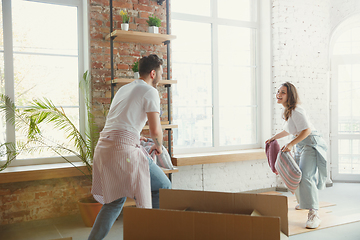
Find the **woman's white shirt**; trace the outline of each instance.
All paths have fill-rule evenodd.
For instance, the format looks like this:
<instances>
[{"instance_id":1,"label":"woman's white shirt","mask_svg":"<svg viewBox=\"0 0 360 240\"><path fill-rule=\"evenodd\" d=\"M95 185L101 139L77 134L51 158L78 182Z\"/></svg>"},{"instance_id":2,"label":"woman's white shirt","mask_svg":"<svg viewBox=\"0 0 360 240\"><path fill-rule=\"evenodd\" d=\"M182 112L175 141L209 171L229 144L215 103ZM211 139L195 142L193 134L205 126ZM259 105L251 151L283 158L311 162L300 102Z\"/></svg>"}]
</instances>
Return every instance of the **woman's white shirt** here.
<instances>
[{"instance_id":1,"label":"woman's white shirt","mask_svg":"<svg viewBox=\"0 0 360 240\"><path fill-rule=\"evenodd\" d=\"M298 106L292 111L291 115L287 121L285 121L284 126L284 130L288 133L294 135L298 135L302 131L309 128L313 131L316 130L310 121L305 111L302 107Z\"/></svg>"}]
</instances>

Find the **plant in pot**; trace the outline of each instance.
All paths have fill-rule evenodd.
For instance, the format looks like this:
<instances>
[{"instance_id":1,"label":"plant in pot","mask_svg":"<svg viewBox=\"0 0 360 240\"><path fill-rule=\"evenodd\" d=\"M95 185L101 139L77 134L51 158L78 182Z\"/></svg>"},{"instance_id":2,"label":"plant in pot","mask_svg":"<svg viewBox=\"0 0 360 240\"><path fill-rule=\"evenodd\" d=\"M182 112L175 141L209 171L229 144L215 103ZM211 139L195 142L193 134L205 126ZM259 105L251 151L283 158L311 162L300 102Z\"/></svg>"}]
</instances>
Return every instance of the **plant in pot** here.
<instances>
[{"instance_id":1,"label":"plant in pot","mask_svg":"<svg viewBox=\"0 0 360 240\"><path fill-rule=\"evenodd\" d=\"M132 70L134 73L134 77L135 79L139 79L140 77L138 67L139 62L137 60L132 66Z\"/></svg>"},{"instance_id":2,"label":"plant in pot","mask_svg":"<svg viewBox=\"0 0 360 240\"><path fill-rule=\"evenodd\" d=\"M120 10L120 14L122 18L121 29L125 31L128 31L129 27L129 20L130 18L127 11L125 10Z\"/></svg>"},{"instance_id":3,"label":"plant in pot","mask_svg":"<svg viewBox=\"0 0 360 240\"><path fill-rule=\"evenodd\" d=\"M85 99L86 115L86 128L85 133L81 133L80 131L61 107L56 107L51 100L45 98L41 100L36 98L28 107L22 110L21 116L24 121L26 129L27 145L27 151L41 151L45 149L52 151L83 173L91 183L92 177L92 162L98 134L97 128L94 122L94 117L91 112L90 107L90 82L87 70L80 81L80 88ZM96 217L102 206L91 195L90 197L79 201L79 208L84 222L86 226L91 227L94 222ZM50 126L57 130L60 134L64 134L67 142L57 142L47 136L43 126ZM82 163L86 167L79 167L78 162ZM76 155L76 160L73 159Z\"/></svg>"},{"instance_id":4,"label":"plant in pot","mask_svg":"<svg viewBox=\"0 0 360 240\"><path fill-rule=\"evenodd\" d=\"M159 28L161 25L161 21L158 17L153 14L152 17L150 15L149 18L147 21L149 28L148 27L149 33L159 33Z\"/></svg>"}]
</instances>

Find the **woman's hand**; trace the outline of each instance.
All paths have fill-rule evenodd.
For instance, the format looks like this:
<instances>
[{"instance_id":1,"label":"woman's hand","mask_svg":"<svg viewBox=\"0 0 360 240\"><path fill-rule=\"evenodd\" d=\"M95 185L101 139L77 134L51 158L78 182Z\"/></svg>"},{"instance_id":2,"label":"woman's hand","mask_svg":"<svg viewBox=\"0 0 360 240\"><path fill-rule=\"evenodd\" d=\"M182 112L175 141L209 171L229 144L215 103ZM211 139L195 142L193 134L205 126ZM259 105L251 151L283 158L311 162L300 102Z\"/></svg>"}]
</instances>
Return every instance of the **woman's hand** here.
<instances>
[{"instance_id":1,"label":"woman's hand","mask_svg":"<svg viewBox=\"0 0 360 240\"><path fill-rule=\"evenodd\" d=\"M289 143L286 145L282 147L281 151L286 152L287 152L291 151L294 145L290 142L291 143Z\"/></svg>"},{"instance_id":2,"label":"woman's hand","mask_svg":"<svg viewBox=\"0 0 360 240\"><path fill-rule=\"evenodd\" d=\"M288 134L285 130L275 135L269 139L265 142L267 144L277 139L280 139L284 137L289 135L289 132Z\"/></svg>"},{"instance_id":3,"label":"woman's hand","mask_svg":"<svg viewBox=\"0 0 360 240\"><path fill-rule=\"evenodd\" d=\"M144 141L147 142L148 140L146 137L140 136L140 141Z\"/></svg>"},{"instance_id":4,"label":"woman's hand","mask_svg":"<svg viewBox=\"0 0 360 240\"><path fill-rule=\"evenodd\" d=\"M265 141L265 144L267 144L275 140L273 137Z\"/></svg>"}]
</instances>

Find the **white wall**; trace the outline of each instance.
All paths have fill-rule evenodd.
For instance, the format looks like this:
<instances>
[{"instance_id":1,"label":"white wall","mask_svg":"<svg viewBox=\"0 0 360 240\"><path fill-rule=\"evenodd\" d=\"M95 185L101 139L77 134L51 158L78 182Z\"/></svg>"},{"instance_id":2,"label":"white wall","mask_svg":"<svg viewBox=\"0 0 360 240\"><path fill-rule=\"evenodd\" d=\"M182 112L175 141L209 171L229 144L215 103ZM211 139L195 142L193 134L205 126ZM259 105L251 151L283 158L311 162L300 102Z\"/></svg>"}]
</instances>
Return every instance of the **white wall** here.
<instances>
[{"instance_id":1,"label":"white wall","mask_svg":"<svg viewBox=\"0 0 360 240\"><path fill-rule=\"evenodd\" d=\"M173 188L176 189L199 190L212 191L233 192L237 192L269 188L276 188L276 178L274 173L270 169L266 160L255 160L253 161L248 161L224 163L211 164L197 165L193 166L179 167L179 172L173 174Z\"/></svg>"}]
</instances>

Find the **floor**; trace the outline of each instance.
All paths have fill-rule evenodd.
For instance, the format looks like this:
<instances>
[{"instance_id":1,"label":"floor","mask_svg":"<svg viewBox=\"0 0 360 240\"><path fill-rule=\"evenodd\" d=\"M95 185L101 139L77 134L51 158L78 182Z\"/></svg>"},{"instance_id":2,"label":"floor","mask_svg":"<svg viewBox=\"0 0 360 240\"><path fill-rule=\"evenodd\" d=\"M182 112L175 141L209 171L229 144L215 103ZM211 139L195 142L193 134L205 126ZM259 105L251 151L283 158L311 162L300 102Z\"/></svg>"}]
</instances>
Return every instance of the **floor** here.
<instances>
[{"instance_id":1,"label":"floor","mask_svg":"<svg viewBox=\"0 0 360 240\"><path fill-rule=\"evenodd\" d=\"M77 216L71 216L47 220L42 220L16 224L0 226L0 240L47 240L61 238L71 237L75 240L83 240L87 238L91 229L84 226L80 216L76 215ZM335 203L337 204L337 210L346 215L347 213L360 212L360 183L334 183L333 187L328 188L320 192L320 200ZM291 240L310 240L314 239L321 240L337 240L341 239L352 240L360 240L360 221L358 222L352 223L320 230L316 230L306 233L296 235L288 237ZM123 224L121 216L119 219L114 225L109 234L105 239L110 240L114 239L119 240L123 239Z\"/></svg>"}]
</instances>

